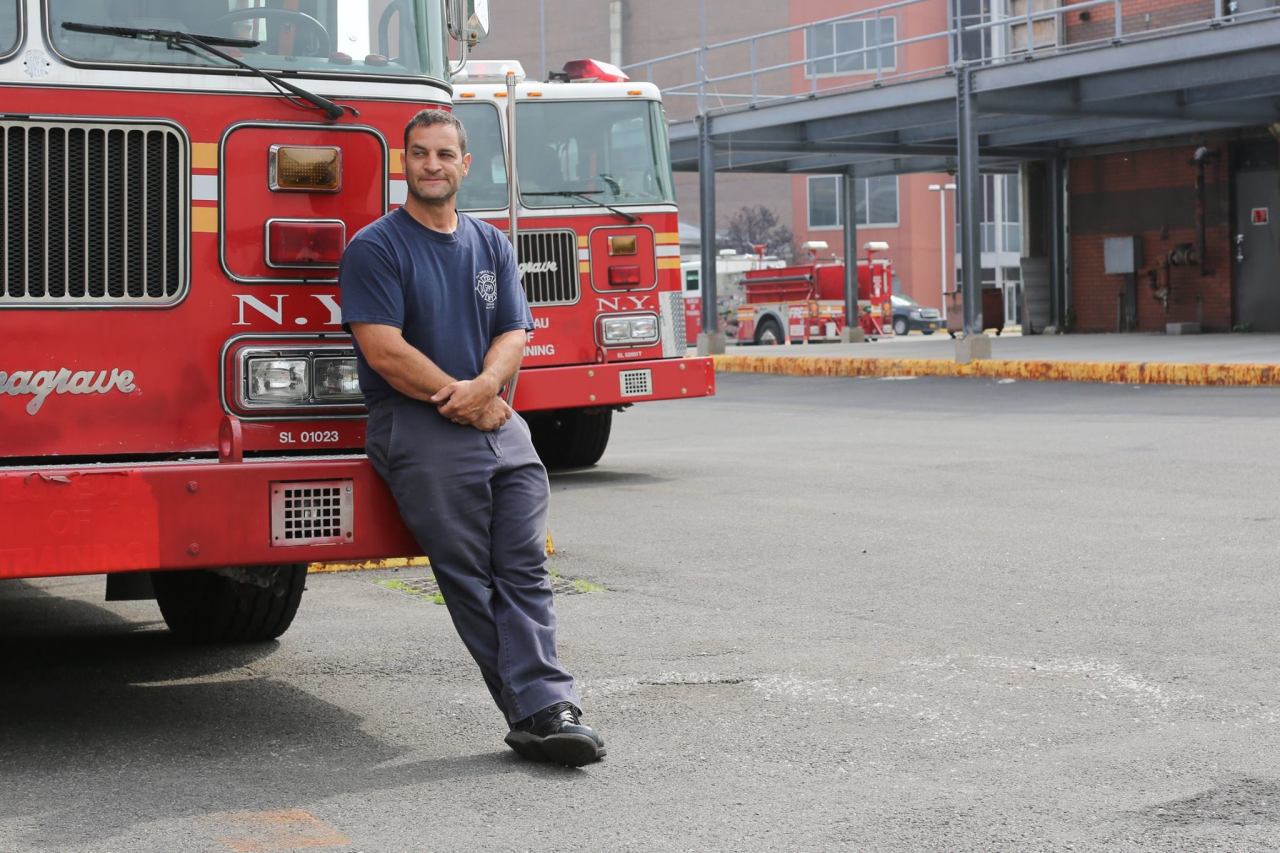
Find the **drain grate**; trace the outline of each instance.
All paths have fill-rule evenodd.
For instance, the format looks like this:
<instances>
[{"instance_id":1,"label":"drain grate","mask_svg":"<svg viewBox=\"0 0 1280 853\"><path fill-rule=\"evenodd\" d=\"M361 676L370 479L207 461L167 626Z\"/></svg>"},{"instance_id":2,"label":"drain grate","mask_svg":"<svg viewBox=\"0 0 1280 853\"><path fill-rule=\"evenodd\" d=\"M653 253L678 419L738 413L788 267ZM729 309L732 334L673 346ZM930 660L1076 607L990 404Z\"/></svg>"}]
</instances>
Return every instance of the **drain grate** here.
<instances>
[{"instance_id":1,"label":"drain grate","mask_svg":"<svg viewBox=\"0 0 1280 853\"><path fill-rule=\"evenodd\" d=\"M443 604L444 600L434 576L430 575L425 577L401 578L378 581L379 585L414 596L433 600L436 604ZM570 595L604 591L605 587L583 579L569 578L552 572L550 578L553 595Z\"/></svg>"}]
</instances>

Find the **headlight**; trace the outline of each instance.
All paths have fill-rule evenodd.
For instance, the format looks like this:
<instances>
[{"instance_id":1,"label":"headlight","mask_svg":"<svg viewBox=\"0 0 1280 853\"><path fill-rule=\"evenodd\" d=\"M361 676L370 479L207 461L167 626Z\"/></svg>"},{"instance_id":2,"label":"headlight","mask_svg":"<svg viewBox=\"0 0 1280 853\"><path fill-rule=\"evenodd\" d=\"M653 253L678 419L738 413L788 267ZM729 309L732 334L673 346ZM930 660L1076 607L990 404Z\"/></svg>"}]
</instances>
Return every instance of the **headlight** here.
<instances>
[{"instance_id":1,"label":"headlight","mask_svg":"<svg viewBox=\"0 0 1280 853\"><path fill-rule=\"evenodd\" d=\"M286 404L305 402L310 396L309 361L304 359L250 358L247 363L247 375L248 379L247 398L250 403L282 403Z\"/></svg>"},{"instance_id":2,"label":"headlight","mask_svg":"<svg viewBox=\"0 0 1280 853\"><path fill-rule=\"evenodd\" d=\"M602 319L602 332L603 342L607 345L628 345L657 343L659 335L657 315L633 315L631 316L607 317Z\"/></svg>"},{"instance_id":3,"label":"headlight","mask_svg":"<svg viewBox=\"0 0 1280 853\"><path fill-rule=\"evenodd\" d=\"M317 357L314 362L315 368L314 390L316 399L320 401L360 401L361 395L355 357Z\"/></svg>"},{"instance_id":4,"label":"headlight","mask_svg":"<svg viewBox=\"0 0 1280 853\"><path fill-rule=\"evenodd\" d=\"M920 310L911 310L909 313L909 317L913 319L922 319L922 314Z\"/></svg>"},{"instance_id":5,"label":"headlight","mask_svg":"<svg viewBox=\"0 0 1280 853\"><path fill-rule=\"evenodd\" d=\"M312 347L274 347L256 346L243 348L233 356L239 360L237 402L239 408L251 410L306 409L316 410L360 407L362 400L355 354L351 347L321 345Z\"/></svg>"}]
</instances>

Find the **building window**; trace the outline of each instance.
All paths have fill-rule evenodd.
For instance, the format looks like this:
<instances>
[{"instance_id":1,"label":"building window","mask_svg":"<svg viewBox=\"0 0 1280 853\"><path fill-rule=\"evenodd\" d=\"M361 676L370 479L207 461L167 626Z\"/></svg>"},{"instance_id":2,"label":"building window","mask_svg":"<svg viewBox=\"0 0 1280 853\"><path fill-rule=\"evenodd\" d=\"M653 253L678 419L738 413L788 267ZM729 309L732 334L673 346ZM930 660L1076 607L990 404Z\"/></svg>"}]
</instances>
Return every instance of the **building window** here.
<instances>
[{"instance_id":1,"label":"building window","mask_svg":"<svg viewBox=\"0 0 1280 853\"><path fill-rule=\"evenodd\" d=\"M898 225L898 176L880 176L867 178L857 178L857 205L853 222L859 227L893 227ZM808 225L810 229L843 227L844 221L841 199L840 177L831 175L809 176L807 185L808 205Z\"/></svg>"},{"instance_id":2,"label":"building window","mask_svg":"<svg viewBox=\"0 0 1280 853\"><path fill-rule=\"evenodd\" d=\"M896 65L896 48L891 46L875 48L879 45L892 45L896 40L896 19L892 17L815 24L805 30L806 76L817 77L895 70Z\"/></svg>"},{"instance_id":3,"label":"building window","mask_svg":"<svg viewBox=\"0 0 1280 853\"><path fill-rule=\"evenodd\" d=\"M980 232L981 238L981 252L1005 252L1020 253L1022 248L1021 241L1022 235L1020 219L1020 184L1017 175L1003 175L987 174L981 176L983 189Z\"/></svg>"}]
</instances>

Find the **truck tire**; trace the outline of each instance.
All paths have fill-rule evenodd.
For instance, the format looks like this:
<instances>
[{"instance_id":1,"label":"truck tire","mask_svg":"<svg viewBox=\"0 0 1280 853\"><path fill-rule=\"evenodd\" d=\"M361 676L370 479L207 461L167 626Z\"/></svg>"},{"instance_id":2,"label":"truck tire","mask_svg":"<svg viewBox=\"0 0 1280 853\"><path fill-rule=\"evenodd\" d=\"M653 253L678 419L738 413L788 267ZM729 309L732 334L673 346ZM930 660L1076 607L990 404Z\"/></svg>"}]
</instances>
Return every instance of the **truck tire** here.
<instances>
[{"instance_id":1,"label":"truck tire","mask_svg":"<svg viewBox=\"0 0 1280 853\"><path fill-rule=\"evenodd\" d=\"M248 566L222 572L201 570L155 571L152 576L157 602L169 630L182 639L195 642L261 642L275 639L286 631L296 614L305 585L307 564L302 563L276 566Z\"/></svg>"},{"instance_id":2,"label":"truck tire","mask_svg":"<svg viewBox=\"0 0 1280 853\"><path fill-rule=\"evenodd\" d=\"M782 330L777 320L772 317L765 317L756 328L754 339L755 345L774 344L780 344L784 343L784 338Z\"/></svg>"},{"instance_id":3,"label":"truck tire","mask_svg":"<svg viewBox=\"0 0 1280 853\"><path fill-rule=\"evenodd\" d=\"M900 317L894 319L893 324L893 328L895 335L902 336L908 336L909 330L907 319Z\"/></svg>"},{"instance_id":4,"label":"truck tire","mask_svg":"<svg viewBox=\"0 0 1280 853\"><path fill-rule=\"evenodd\" d=\"M602 456L607 446L611 430L612 410L592 411L576 409L569 409L531 415L527 418L535 448L547 469L583 468L595 465Z\"/></svg>"}]
</instances>

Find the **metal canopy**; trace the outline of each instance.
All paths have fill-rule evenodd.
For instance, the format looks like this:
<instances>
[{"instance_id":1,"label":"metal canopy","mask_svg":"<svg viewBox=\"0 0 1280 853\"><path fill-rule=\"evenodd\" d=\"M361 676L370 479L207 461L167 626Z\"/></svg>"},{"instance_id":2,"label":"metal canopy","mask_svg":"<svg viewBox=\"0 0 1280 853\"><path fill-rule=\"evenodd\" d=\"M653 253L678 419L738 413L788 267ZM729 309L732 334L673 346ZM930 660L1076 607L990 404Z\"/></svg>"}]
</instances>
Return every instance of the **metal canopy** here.
<instances>
[{"instance_id":1,"label":"metal canopy","mask_svg":"<svg viewBox=\"0 0 1280 853\"><path fill-rule=\"evenodd\" d=\"M1202 29L1131 42L1109 43L1069 53L1028 55L1006 63L969 65L980 170L1009 171L1022 161L1048 159L1076 148L1280 123L1280 18L1248 21L1206 22ZM706 109L707 125L716 171L772 173L854 173L860 176L958 170L957 73L952 67L931 78L889 83L874 88ZM692 172L698 169L698 122L677 120L670 127L673 168Z\"/></svg>"},{"instance_id":2,"label":"metal canopy","mask_svg":"<svg viewBox=\"0 0 1280 853\"><path fill-rule=\"evenodd\" d=\"M695 64L695 81L662 88L671 103L680 96L697 97L696 118L671 122L670 133L673 169L699 172L704 234L714 229L715 172L824 173L843 175L846 207L853 204L850 178L921 172L949 172L956 175L965 334L981 333L977 188L981 171L1012 171L1031 159L1051 162L1056 197L1064 194L1062 160L1074 149L1267 125L1280 130L1280 8L1272 7L1228 15L1225 0L1215 0L1210 16L1151 30L1146 6L1126 20L1138 32L1126 32L1125 0L1085 0L1036 12L1027 0L1022 15L993 19L969 12L975 0L948 0L948 30L897 39L897 20L911 7L939 0L893 0L885 6L663 57L635 66L653 79L655 69L668 62ZM827 26L860 25L864 47L757 68L761 42L782 37L790 46ZM715 246L703 244L704 333L715 332ZM931 68L897 68L897 57L930 42L945 42L947 63ZM1075 41L1069 15L1082 24L1097 14L1103 27L1090 41ZM864 82L820 91L819 79L860 75ZM1061 248L1054 242L1051 277L1060 289L1063 278ZM793 91L797 81L806 80L811 90L799 96ZM1041 45L1042 24L1048 24L1051 44ZM714 69L716 53L725 57L723 74ZM864 35L887 30L892 41ZM780 92L761 94L771 79ZM751 92L725 91L724 86L744 86ZM765 53L790 56L792 47ZM744 48L750 58L746 71L741 68Z\"/></svg>"}]
</instances>

